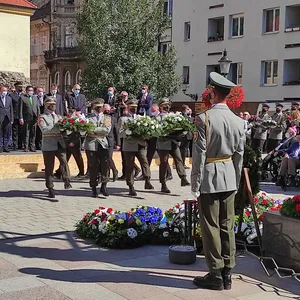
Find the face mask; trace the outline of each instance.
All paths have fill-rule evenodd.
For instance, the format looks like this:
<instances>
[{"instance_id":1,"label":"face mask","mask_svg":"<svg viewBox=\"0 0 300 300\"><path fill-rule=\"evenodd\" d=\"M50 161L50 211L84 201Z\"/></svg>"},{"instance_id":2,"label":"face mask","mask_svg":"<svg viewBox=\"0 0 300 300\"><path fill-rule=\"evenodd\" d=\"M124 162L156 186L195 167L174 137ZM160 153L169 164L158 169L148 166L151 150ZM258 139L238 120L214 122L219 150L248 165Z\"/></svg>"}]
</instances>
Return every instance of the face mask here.
<instances>
[{"instance_id":1,"label":"face mask","mask_svg":"<svg viewBox=\"0 0 300 300\"><path fill-rule=\"evenodd\" d=\"M77 89L73 92L77 95L81 92L79 91L81 90Z\"/></svg>"},{"instance_id":2,"label":"face mask","mask_svg":"<svg viewBox=\"0 0 300 300\"><path fill-rule=\"evenodd\" d=\"M113 92L112 91L108 91L108 95L111 96L113 96Z\"/></svg>"},{"instance_id":3,"label":"face mask","mask_svg":"<svg viewBox=\"0 0 300 300\"><path fill-rule=\"evenodd\" d=\"M57 94L57 90L52 90L52 94L55 95Z\"/></svg>"},{"instance_id":4,"label":"face mask","mask_svg":"<svg viewBox=\"0 0 300 300\"><path fill-rule=\"evenodd\" d=\"M95 107L95 109L94 110L98 113L102 112L101 111L101 107Z\"/></svg>"},{"instance_id":5,"label":"face mask","mask_svg":"<svg viewBox=\"0 0 300 300\"><path fill-rule=\"evenodd\" d=\"M38 96L43 97L44 93L42 92L40 92L39 91Z\"/></svg>"},{"instance_id":6,"label":"face mask","mask_svg":"<svg viewBox=\"0 0 300 300\"><path fill-rule=\"evenodd\" d=\"M48 108L48 110L54 112L56 109L56 105L49 105Z\"/></svg>"},{"instance_id":7,"label":"face mask","mask_svg":"<svg viewBox=\"0 0 300 300\"><path fill-rule=\"evenodd\" d=\"M34 94L34 92L33 91L29 91L28 94L29 96L33 96Z\"/></svg>"},{"instance_id":8,"label":"face mask","mask_svg":"<svg viewBox=\"0 0 300 300\"><path fill-rule=\"evenodd\" d=\"M145 94L147 92L145 91L147 90L143 89L141 90L142 94Z\"/></svg>"},{"instance_id":9,"label":"face mask","mask_svg":"<svg viewBox=\"0 0 300 300\"><path fill-rule=\"evenodd\" d=\"M104 109L103 114L108 114L106 115L110 114L110 111L109 110L105 110Z\"/></svg>"},{"instance_id":10,"label":"face mask","mask_svg":"<svg viewBox=\"0 0 300 300\"><path fill-rule=\"evenodd\" d=\"M294 107L292 107L291 110L294 111L297 109Z\"/></svg>"},{"instance_id":11,"label":"face mask","mask_svg":"<svg viewBox=\"0 0 300 300\"><path fill-rule=\"evenodd\" d=\"M135 114L137 110L135 107L132 107L128 110L133 114Z\"/></svg>"},{"instance_id":12,"label":"face mask","mask_svg":"<svg viewBox=\"0 0 300 300\"><path fill-rule=\"evenodd\" d=\"M4 97L9 93L7 91L3 91L2 94L3 98Z\"/></svg>"},{"instance_id":13,"label":"face mask","mask_svg":"<svg viewBox=\"0 0 300 300\"><path fill-rule=\"evenodd\" d=\"M262 113L266 113L267 110L266 109L262 109Z\"/></svg>"}]
</instances>

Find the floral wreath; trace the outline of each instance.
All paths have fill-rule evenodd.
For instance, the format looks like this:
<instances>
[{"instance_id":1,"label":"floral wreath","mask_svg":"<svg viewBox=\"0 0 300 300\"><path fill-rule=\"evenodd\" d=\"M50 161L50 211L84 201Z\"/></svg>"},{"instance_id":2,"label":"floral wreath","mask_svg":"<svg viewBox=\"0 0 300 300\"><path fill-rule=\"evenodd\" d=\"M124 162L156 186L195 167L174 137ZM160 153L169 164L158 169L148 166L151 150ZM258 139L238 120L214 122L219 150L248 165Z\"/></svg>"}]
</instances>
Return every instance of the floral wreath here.
<instances>
[{"instance_id":1,"label":"floral wreath","mask_svg":"<svg viewBox=\"0 0 300 300\"><path fill-rule=\"evenodd\" d=\"M234 86L236 87L231 88L230 93L227 95L226 100L228 107L232 109L232 108L236 108L240 107L245 97L244 91L242 87L238 86ZM206 107L210 108L212 105L210 101L209 95L214 87L215 86L208 86L202 95L202 99L204 102Z\"/></svg>"}]
</instances>

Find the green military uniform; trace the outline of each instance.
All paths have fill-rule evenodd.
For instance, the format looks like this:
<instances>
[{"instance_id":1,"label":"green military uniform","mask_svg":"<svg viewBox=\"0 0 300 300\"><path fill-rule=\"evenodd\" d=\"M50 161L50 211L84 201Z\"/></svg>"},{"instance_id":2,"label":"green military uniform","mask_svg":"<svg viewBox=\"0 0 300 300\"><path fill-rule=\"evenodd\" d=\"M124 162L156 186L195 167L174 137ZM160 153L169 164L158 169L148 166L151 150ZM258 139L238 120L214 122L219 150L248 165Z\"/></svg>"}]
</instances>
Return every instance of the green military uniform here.
<instances>
[{"instance_id":1,"label":"green military uniform","mask_svg":"<svg viewBox=\"0 0 300 300\"><path fill-rule=\"evenodd\" d=\"M134 189L134 162L136 156L139 161L141 166L143 176L145 180L145 189L154 189L150 182L151 174L150 169L147 158L147 144L146 140L131 137L126 135L126 130L124 129L124 125L127 120L140 117L134 113L129 112L126 116L120 118L119 121L119 125L118 125L120 129L119 133L121 138L123 138L122 150L124 154L125 164L126 165L125 172L126 182L130 190L129 194L136 197L136 193ZM136 109L137 107L137 100L130 100L126 103L128 107Z\"/></svg>"},{"instance_id":2,"label":"green military uniform","mask_svg":"<svg viewBox=\"0 0 300 300\"><path fill-rule=\"evenodd\" d=\"M181 179L181 186L185 186L189 185L186 179L186 174L179 147L180 145L180 141L170 137L157 138L157 151L160 159L159 172L159 179L162 186L161 192L170 193L170 191L166 185L166 176L167 172L169 155L171 155L174 160L176 168L178 175ZM169 100L165 98L161 100L159 104L161 113L155 118L161 123L170 113L163 111L163 107L169 106Z\"/></svg>"},{"instance_id":3,"label":"green military uniform","mask_svg":"<svg viewBox=\"0 0 300 300\"><path fill-rule=\"evenodd\" d=\"M196 277L193 282L199 286L212 289L217 289L230 288L231 284L231 278L228 274L235 265L235 243L234 222L235 210L234 212L235 193L239 186L242 169L245 138L244 133L244 121L233 113L225 103L216 103L211 109L197 116L195 120L196 128L194 135L194 143L192 159L191 186L192 190L192 194L198 198L203 242L205 258L210 271L209 275L205 277ZM212 72L210 76L213 91L221 91L219 98L222 102L234 84L219 74ZM223 282L221 274L223 275L224 283Z\"/></svg>"},{"instance_id":4,"label":"green military uniform","mask_svg":"<svg viewBox=\"0 0 300 300\"><path fill-rule=\"evenodd\" d=\"M42 134L42 149L44 160L45 168L45 172L46 186L49 190L49 195L52 199L54 197L53 184L53 173L55 162L55 157L57 157L60 163L63 181L65 182L65 188L70 188L71 186L69 182L70 180L70 174L68 164L66 158L66 147L65 142L59 128L54 125L59 121L60 117L53 112L47 110L47 106L56 104L55 100L51 97L44 101L45 108L45 112L39 116L39 126L41 130Z\"/></svg>"},{"instance_id":5,"label":"green military uniform","mask_svg":"<svg viewBox=\"0 0 300 300\"><path fill-rule=\"evenodd\" d=\"M95 115L89 118L88 118L90 123L95 125L96 127L93 134L89 134L87 135L84 143L84 147L86 151L88 161L88 165L90 181L90 185L93 190L93 196L97 198L96 188L98 184L99 166L100 163L100 172L102 185L100 190L104 196L108 196L108 193L106 189L106 185L109 180L109 146L108 142L107 137L111 129L111 116L107 115L100 113L95 113ZM103 106L103 103L99 103L94 106Z\"/></svg>"}]
</instances>

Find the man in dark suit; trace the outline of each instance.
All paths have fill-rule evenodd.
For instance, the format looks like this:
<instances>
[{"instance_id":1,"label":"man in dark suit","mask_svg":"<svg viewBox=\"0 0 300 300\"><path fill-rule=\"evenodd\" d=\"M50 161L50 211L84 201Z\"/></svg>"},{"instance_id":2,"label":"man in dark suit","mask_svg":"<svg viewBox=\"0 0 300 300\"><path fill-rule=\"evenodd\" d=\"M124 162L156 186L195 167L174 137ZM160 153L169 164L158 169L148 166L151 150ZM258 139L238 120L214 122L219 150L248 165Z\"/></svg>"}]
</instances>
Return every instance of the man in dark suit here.
<instances>
[{"instance_id":1,"label":"man in dark suit","mask_svg":"<svg viewBox=\"0 0 300 300\"><path fill-rule=\"evenodd\" d=\"M23 144L24 152L33 151L31 152L36 152L35 143L37 120L40 113L40 108L36 97L34 97L34 92L33 87L29 85L26 88L25 94L21 96L19 114L20 112L20 125L24 125L23 140Z\"/></svg>"},{"instance_id":2,"label":"man in dark suit","mask_svg":"<svg viewBox=\"0 0 300 300\"><path fill-rule=\"evenodd\" d=\"M44 113L44 91L42 87L37 87L35 92L35 96L39 105L41 114ZM41 150L42 133L40 128L41 127L37 126L36 133L36 138L35 142L36 148L37 150Z\"/></svg>"},{"instance_id":3,"label":"man in dark suit","mask_svg":"<svg viewBox=\"0 0 300 300\"><path fill-rule=\"evenodd\" d=\"M151 109L153 102L153 95L148 92L148 86L146 85L142 85L140 94L139 94L137 98L138 100L138 110L137 110L139 115L144 115L151 116Z\"/></svg>"},{"instance_id":4,"label":"man in dark suit","mask_svg":"<svg viewBox=\"0 0 300 300\"><path fill-rule=\"evenodd\" d=\"M79 112L80 112L85 115L86 113L86 99L85 95L80 93L80 89L81 89L80 85L76 84L75 84L72 90L72 93L68 95L68 99L66 99L68 104L68 108L70 109L74 109Z\"/></svg>"},{"instance_id":5,"label":"man in dark suit","mask_svg":"<svg viewBox=\"0 0 300 300\"><path fill-rule=\"evenodd\" d=\"M54 97L56 101L56 109L55 113L58 115L62 116L66 115L66 111L67 113L65 102L62 97L58 92L58 85L54 83L54 84L51 85L51 89L50 93L49 93L44 96L44 100L48 97Z\"/></svg>"},{"instance_id":6,"label":"man in dark suit","mask_svg":"<svg viewBox=\"0 0 300 300\"><path fill-rule=\"evenodd\" d=\"M12 132L13 150L22 149L22 127L19 122L19 115L20 97L23 91L23 83L19 81L18 81L14 84L14 88L15 90L11 93L10 94L11 99L12 97L13 104L13 108L14 118L12 126Z\"/></svg>"},{"instance_id":7,"label":"man in dark suit","mask_svg":"<svg viewBox=\"0 0 300 300\"><path fill-rule=\"evenodd\" d=\"M1 94L0 97L1 97L0 106L0 152L9 152L8 147L9 136L11 131L11 123L12 125L14 119L13 110L13 103L12 99L8 94L8 88L4 86L0 89Z\"/></svg>"}]
</instances>

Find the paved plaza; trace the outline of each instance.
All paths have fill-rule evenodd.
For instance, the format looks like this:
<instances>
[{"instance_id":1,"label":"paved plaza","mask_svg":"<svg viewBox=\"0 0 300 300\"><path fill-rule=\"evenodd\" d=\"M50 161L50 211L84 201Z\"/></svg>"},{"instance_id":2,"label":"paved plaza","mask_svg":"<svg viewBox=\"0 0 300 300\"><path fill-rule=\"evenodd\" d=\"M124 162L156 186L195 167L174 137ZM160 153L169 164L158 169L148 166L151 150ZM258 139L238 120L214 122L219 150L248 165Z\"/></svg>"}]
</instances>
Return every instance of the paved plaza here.
<instances>
[{"instance_id":1,"label":"paved plaza","mask_svg":"<svg viewBox=\"0 0 300 300\"><path fill-rule=\"evenodd\" d=\"M192 283L193 277L205 274L206 268L204 257L199 256L196 264L189 266L181 266L170 264L168 260L168 247L158 246L149 246L131 250L116 250L100 249L91 244L76 238L73 233L74 225L86 212L91 211L101 205L120 210L126 210L139 204L148 204L166 209L190 196L190 187L182 188L174 171L174 180L168 184L173 194L165 196L159 192L158 172L153 173L153 184L156 191L143 191L143 182L136 182L138 197L134 198L128 197L124 180L109 184L111 197L95 199L90 197L91 192L87 180L73 181L73 190L63 191L63 182L56 182L57 200L48 199L43 179L16 179L0 181L0 300L19 299L25 300L48 299L52 300L75 299L82 300L89 299L165 299L178 299L227 300L232 299L247 300L300 299L300 284L291 279L280 279L275 276L268 278L256 258L246 255L238 255L234 278L234 285L231 291L214 292L195 288ZM284 196L280 189L271 184L265 184L262 189L272 194L277 199L282 199L288 195L294 195L298 190L290 190Z\"/></svg>"}]
</instances>

